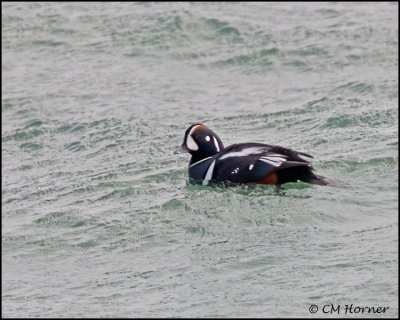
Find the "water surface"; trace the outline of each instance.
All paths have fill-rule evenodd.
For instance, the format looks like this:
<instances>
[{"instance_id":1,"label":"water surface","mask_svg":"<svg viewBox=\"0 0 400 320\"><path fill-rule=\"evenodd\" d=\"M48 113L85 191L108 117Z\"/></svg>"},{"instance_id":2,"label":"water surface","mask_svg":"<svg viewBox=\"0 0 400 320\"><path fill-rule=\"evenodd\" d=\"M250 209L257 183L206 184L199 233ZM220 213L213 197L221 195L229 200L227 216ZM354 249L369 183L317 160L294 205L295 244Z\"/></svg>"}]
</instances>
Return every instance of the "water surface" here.
<instances>
[{"instance_id":1,"label":"water surface","mask_svg":"<svg viewBox=\"0 0 400 320\"><path fill-rule=\"evenodd\" d=\"M310 317L309 305L318 305L317 316L346 316L338 313L324 315L320 309L325 305L389 307L383 317L398 317L398 3L13 3L2 3L2 317ZM249 141L275 144L312 154L316 173L345 181L348 185L341 189L290 183L280 192L269 186L222 189L188 185L188 155L173 155L189 124L203 122L220 136L225 145Z\"/></svg>"}]
</instances>

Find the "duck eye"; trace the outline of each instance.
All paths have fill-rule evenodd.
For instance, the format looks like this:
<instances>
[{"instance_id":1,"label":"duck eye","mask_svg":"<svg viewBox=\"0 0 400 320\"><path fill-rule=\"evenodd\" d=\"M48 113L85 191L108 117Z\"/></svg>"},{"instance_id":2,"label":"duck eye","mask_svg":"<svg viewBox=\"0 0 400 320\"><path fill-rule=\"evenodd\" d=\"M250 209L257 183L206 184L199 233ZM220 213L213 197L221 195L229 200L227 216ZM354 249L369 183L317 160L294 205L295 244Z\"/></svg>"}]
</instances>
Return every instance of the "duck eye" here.
<instances>
[{"instance_id":1,"label":"duck eye","mask_svg":"<svg viewBox=\"0 0 400 320\"><path fill-rule=\"evenodd\" d=\"M210 141L210 137L208 136L206 136L205 139L206 141Z\"/></svg>"}]
</instances>

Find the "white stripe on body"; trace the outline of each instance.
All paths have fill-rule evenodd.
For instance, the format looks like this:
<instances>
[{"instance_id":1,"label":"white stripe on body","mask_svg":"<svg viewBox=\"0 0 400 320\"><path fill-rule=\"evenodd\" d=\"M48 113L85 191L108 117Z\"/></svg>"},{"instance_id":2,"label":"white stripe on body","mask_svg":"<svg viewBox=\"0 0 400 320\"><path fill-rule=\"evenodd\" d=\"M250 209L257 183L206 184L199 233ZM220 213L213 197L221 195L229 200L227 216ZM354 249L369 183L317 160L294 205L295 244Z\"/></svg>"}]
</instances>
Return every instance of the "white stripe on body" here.
<instances>
[{"instance_id":1,"label":"white stripe on body","mask_svg":"<svg viewBox=\"0 0 400 320\"><path fill-rule=\"evenodd\" d=\"M264 152L265 150L264 148L256 147L249 147L239 151L237 151L229 152L218 159L220 159L221 160L232 157L248 156L248 155L260 153Z\"/></svg>"},{"instance_id":2,"label":"white stripe on body","mask_svg":"<svg viewBox=\"0 0 400 320\"><path fill-rule=\"evenodd\" d=\"M214 160L211 164L208 169L205 177L202 183L202 185L207 185L209 181L210 181L212 177L215 164L216 160Z\"/></svg>"},{"instance_id":3,"label":"white stripe on body","mask_svg":"<svg viewBox=\"0 0 400 320\"><path fill-rule=\"evenodd\" d=\"M288 160L287 159L280 156L274 156L270 157L268 154L268 156L264 156L259 159L260 160L264 162L273 166L278 167L284 162Z\"/></svg>"},{"instance_id":4,"label":"white stripe on body","mask_svg":"<svg viewBox=\"0 0 400 320\"><path fill-rule=\"evenodd\" d=\"M202 162L211 158L213 157L211 156L206 158L205 158L194 163L189 166L189 168L190 168Z\"/></svg>"}]
</instances>

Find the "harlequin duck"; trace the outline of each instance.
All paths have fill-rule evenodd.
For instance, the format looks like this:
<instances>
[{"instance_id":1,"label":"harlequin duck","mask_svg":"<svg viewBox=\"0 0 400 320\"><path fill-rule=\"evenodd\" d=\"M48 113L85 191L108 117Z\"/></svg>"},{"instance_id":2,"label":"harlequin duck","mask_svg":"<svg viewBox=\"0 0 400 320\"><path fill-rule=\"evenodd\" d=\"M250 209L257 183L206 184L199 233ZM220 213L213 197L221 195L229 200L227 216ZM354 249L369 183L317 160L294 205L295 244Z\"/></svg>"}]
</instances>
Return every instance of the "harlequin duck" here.
<instances>
[{"instance_id":1,"label":"harlequin duck","mask_svg":"<svg viewBox=\"0 0 400 320\"><path fill-rule=\"evenodd\" d=\"M308 161L300 157L301 156L312 158L313 157L305 153L299 152L279 146L259 143L245 143L235 144L224 148L222 141L215 133L204 125L198 123L190 126L185 133L183 144L175 153L188 152L192 155L189 165L189 176L192 181L198 183L205 185L217 184L228 185L233 185L252 182L262 184L269 184L280 185L284 183L301 181L313 184L324 185L339 186L339 181L330 179L313 173L313 168Z\"/></svg>"}]
</instances>

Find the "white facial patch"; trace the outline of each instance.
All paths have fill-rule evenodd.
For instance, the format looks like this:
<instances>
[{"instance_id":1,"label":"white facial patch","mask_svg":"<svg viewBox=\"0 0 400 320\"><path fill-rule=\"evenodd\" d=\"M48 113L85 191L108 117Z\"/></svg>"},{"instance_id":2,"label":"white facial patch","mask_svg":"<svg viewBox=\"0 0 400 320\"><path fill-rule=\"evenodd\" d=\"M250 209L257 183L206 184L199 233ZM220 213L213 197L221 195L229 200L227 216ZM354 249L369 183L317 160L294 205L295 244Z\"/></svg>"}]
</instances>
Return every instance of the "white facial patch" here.
<instances>
[{"instance_id":1,"label":"white facial patch","mask_svg":"<svg viewBox=\"0 0 400 320\"><path fill-rule=\"evenodd\" d=\"M192 134L196 129L196 128L201 125L197 125L193 127L188 134L186 140L186 145L189 150L193 151L197 151L199 148L197 144L194 139L193 140Z\"/></svg>"},{"instance_id":2,"label":"white facial patch","mask_svg":"<svg viewBox=\"0 0 400 320\"><path fill-rule=\"evenodd\" d=\"M208 143L210 141L210 137L208 136L206 136L205 139Z\"/></svg>"},{"instance_id":3,"label":"white facial patch","mask_svg":"<svg viewBox=\"0 0 400 320\"><path fill-rule=\"evenodd\" d=\"M249 166L249 170L252 170L254 166L255 165L251 164Z\"/></svg>"},{"instance_id":4,"label":"white facial patch","mask_svg":"<svg viewBox=\"0 0 400 320\"><path fill-rule=\"evenodd\" d=\"M186 145L189 150L193 151L197 151L199 148L197 144L193 138L192 136L188 136L187 138Z\"/></svg>"}]
</instances>

